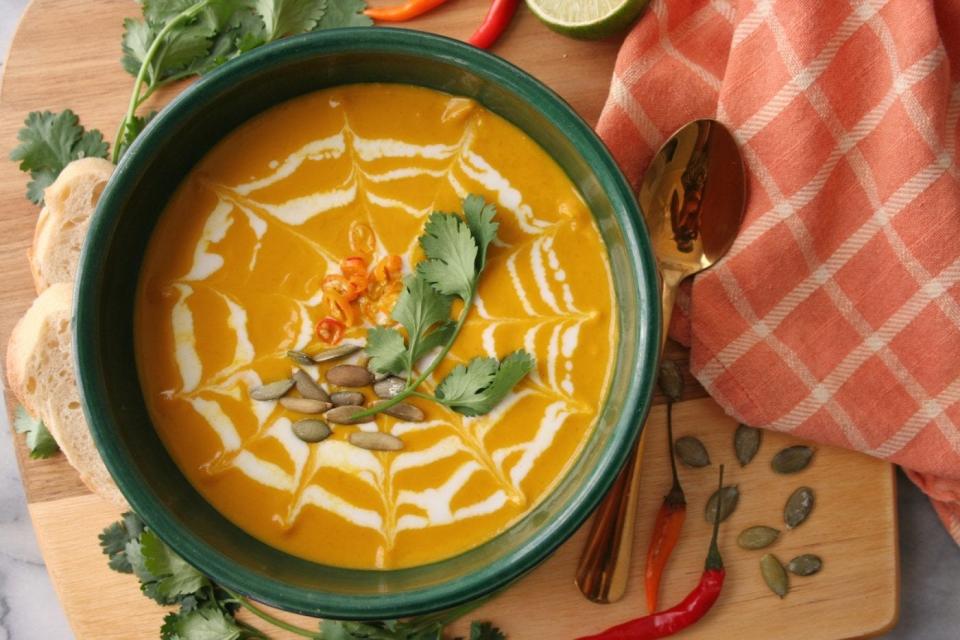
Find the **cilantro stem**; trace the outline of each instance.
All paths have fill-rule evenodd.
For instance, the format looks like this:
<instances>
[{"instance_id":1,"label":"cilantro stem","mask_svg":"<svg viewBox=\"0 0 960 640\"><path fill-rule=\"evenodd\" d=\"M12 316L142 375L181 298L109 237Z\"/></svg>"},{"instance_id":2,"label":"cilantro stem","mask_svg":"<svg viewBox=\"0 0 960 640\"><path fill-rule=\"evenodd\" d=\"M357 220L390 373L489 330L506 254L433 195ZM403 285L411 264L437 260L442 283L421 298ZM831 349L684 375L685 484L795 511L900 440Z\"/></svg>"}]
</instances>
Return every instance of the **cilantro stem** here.
<instances>
[{"instance_id":1,"label":"cilantro stem","mask_svg":"<svg viewBox=\"0 0 960 640\"><path fill-rule=\"evenodd\" d=\"M302 637L318 640L322 638L321 634L297 626L279 619L256 606L245 597L221 585L222 588L241 606L263 620L281 629Z\"/></svg>"},{"instance_id":2,"label":"cilantro stem","mask_svg":"<svg viewBox=\"0 0 960 640\"><path fill-rule=\"evenodd\" d=\"M187 8L167 23L159 32L145 55L135 80L134 88L130 98L125 116L120 124L115 137L111 158L114 165L118 162L123 140L126 134L126 129L135 117L137 108L145 98L141 99L141 91L146 81L146 77L151 63L164 43L167 36L182 24L192 19L209 4L210 0L203 0L198 3ZM154 90L155 85L152 81L147 88L147 96Z\"/></svg>"},{"instance_id":3,"label":"cilantro stem","mask_svg":"<svg viewBox=\"0 0 960 640\"><path fill-rule=\"evenodd\" d=\"M468 297L464 301L463 307L449 339L429 365L413 382L409 382L403 391L392 398L351 416L355 421L372 416L398 404L411 395L437 402L443 402L436 398L415 391L439 365L450 351L465 323L473 304L476 292L476 283L480 276L479 272L475 278Z\"/></svg>"}]
</instances>

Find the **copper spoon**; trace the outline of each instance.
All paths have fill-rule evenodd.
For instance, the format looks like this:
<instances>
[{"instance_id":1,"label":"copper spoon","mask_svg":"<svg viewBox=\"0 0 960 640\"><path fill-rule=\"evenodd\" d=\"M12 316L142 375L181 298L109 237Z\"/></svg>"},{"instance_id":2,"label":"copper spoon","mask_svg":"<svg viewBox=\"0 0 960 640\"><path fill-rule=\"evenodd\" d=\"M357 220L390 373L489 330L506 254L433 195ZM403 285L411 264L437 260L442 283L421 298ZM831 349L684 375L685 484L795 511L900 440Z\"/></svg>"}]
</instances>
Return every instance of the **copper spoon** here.
<instances>
[{"instance_id":1,"label":"copper spoon","mask_svg":"<svg viewBox=\"0 0 960 640\"><path fill-rule=\"evenodd\" d=\"M734 139L726 128L717 121L703 119L691 122L678 131L662 146L645 174L638 196L660 272L662 284L662 320L661 353L666 338L677 290L682 280L710 267L728 251L738 233L745 203L745 180L742 160ZM599 603L615 602L624 596L630 568L644 439L644 431L614 485L598 509L578 566L576 583L586 598Z\"/></svg>"}]
</instances>

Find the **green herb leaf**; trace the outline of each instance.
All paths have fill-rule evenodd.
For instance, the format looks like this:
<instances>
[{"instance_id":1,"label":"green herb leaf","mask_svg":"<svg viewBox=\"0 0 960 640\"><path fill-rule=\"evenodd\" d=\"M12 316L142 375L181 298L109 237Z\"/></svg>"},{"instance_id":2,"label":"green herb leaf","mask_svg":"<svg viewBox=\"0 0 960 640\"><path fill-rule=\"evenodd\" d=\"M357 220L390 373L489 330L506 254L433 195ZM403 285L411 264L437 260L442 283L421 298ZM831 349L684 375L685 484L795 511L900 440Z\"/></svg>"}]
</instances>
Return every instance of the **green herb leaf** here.
<instances>
[{"instance_id":1,"label":"green herb leaf","mask_svg":"<svg viewBox=\"0 0 960 640\"><path fill-rule=\"evenodd\" d=\"M343 27L369 26L373 24L372 20L363 13L366 3L361 0L329 0L327 4L326 12L317 25L317 29L325 29Z\"/></svg>"},{"instance_id":2,"label":"green herb leaf","mask_svg":"<svg viewBox=\"0 0 960 640\"><path fill-rule=\"evenodd\" d=\"M513 387L535 367L534 358L523 349L510 354L501 363L493 358L476 357L466 365L458 365L444 379L437 388L436 397L444 404L458 412L468 416L475 416L487 413L502 400Z\"/></svg>"},{"instance_id":3,"label":"green herb leaf","mask_svg":"<svg viewBox=\"0 0 960 640\"><path fill-rule=\"evenodd\" d=\"M266 40L271 41L282 37L300 34L314 30L325 14L327 4L326 0L255 0L255 9L262 16L266 29Z\"/></svg>"},{"instance_id":4,"label":"green herb leaf","mask_svg":"<svg viewBox=\"0 0 960 640\"><path fill-rule=\"evenodd\" d=\"M243 631L233 618L214 605L208 605L188 612L170 613L165 617L161 629L161 640L236 640L242 637Z\"/></svg>"},{"instance_id":5,"label":"green herb leaf","mask_svg":"<svg viewBox=\"0 0 960 640\"><path fill-rule=\"evenodd\" d=\"M128 19L124 21L125 30L122 42L123 55L122 62L125 69L134 76L138 75L142 66L146 65L147 86L155 87L170 79L192 75L199 72L200 65L196 64L205 59L211 47L211 39L215 33L215 27L207 20L194 19L168 32L154 56L148 60L148 54L154 42L167 22L178 17L181 11L166 17L162 22L153 22L149 19L142 21ZM189 3L185 9L197 3Z\"/></svg>"},{"instance_id":6,"label":"green herb leaf","mask_svg":"<svg viewBox=\"0 0 960 640\"><path fill-rule=\"evenodd\" d=\"M85 157L106 157L108 146L103 140L101 132L95 129L87 131L80 125L78 116L72 111L67 109L59 113L45 112L30 112L25 121L25 125L18 133L19 144L10 154L11 160L20 161L20 170L31 173L32 181L28 184L27 197L36 204L42 203L44 189L52 183L67 164L73 160Z\"/></svg>"},{"instance_id":7,"label":"green herb leaf","mask_svg":"<svg viewBox=\"0 0 960 640\"><path fill-rule=\"evenodd\" d=\"M493 221L497 211L495 205L488 203L480 196L471 193L464 201L463 208L466 221L474 238L478 245L479 251L476 268L478 272L484 269L486 261L486 255L489 244L495 239L499 228L499 223Z\"/></svg>"},{"instance_id":8,"label":"green herb leaf","mask_svg":"<svg viewBox=\"0 0 960 640\"><path fill-rule=\"evenodd\" d=\"M392 312L392 317L406 329L409 345L406 355L406 367L411 373L417 360L436 346L445 342L449 336L449 319L452 297L439 294L419 273L405 279L404 288ZM440 334L431 335L431 330L438 325L443 325L439 328Z\"/></svg>"},{"instance_id":9,"label":"green herb leaf","mask_svg":"<svg viewBox=\"0 0 960 640\"><path fill-rule=\"evenodd\" d=\"M115 571L122 573L132 573L133 569L126 553L126 546L132 542L137 542L144 528L142 520L132 512L123 513L122 519L106 527L99 536L100 544L103 553L109 557L108 566Z\"/></svg>"},{"instance_id":10,"label":"green herb leaf","mask_svg":"<svg viewBox=\"0 0 960 640\"><path fill-rule=\"evenodd\" d=\"M407 621L360 622L325 620L320 625L322 640L443 640L443 624L439 622L430 623L425 626L415 618Z\"/></svg>"},{"instance_id":11,"label":"green herb leaf","mask_svg":"<svg viewBox=\"0 0 960 640\"><path fill-rule=\"evenodd\" d=\"M176 602L179 597L193 593L209 585L209 581L199 572L168 547L150 529L141 533L140 542L143 561L143 565L149 573L156 578L156 596L160 599L170 602Z\"/></svg>"},{"instance_id":12,"label":"green herb leaf","mask_svg":"<svg viewBox=\"0 0 960 640\"><path fill-rule=\"evenodd\" d=\"M15 412L14 427L17 432L26 434L25 443L29 450L31 459L42 459L50 457L59 451L58 445L42 421L31 417L22 405L17 407Z\"/></svg>"},{"instance_id":13,"label":"green herb leaf","mask_svg":"<svg viewBox=\"0 0 960 640\"><path fill-rule=\"evenodd\" d=\"M372 370L384 374L389 373L397 375L403 375L406 369L407 355L407 348L402 334L395 329L375 327L368 330L366 351L370 359L369 365Z\"/></svg>"},{"instance_id":14,"label":"green herb leaf","mask_svg":"<svg viewBox=\"0 0 960 640\"><path fill-rule=\"evenodd\" d=\"M436 212L431 215L419 240L427 258L418 265L418 270L424 279L443 295L456 295L465 301L472 296L478 274L477 267L478 245L468 225L457 214Z\"/></svg>"},{"instance_id":15,"label":"green herb leaf","mask_svg":"<svg viewBox=\"0 0 960 640\"><path fill-rule=\"evenodd\" d=\"M507 636L498 628L487 622L475 621L471 623L470 636L470 640L506 640Z\"/></svg>"}]
</instances>

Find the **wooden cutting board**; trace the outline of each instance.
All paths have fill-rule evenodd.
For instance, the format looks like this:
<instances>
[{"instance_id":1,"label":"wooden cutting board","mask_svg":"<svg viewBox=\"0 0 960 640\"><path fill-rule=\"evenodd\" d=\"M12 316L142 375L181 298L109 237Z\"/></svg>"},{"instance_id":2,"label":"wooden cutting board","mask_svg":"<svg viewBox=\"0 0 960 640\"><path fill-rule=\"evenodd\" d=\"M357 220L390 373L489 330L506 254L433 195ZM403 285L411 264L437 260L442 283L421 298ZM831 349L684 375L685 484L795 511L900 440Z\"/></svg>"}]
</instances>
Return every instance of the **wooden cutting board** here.
<instances>
[{"instance_id":1,"label":"wooden cutting board","mask_svg":"<svg viewBox=\"0 0 960 640\"><path fill-rule=\"evenodd\" d=\"M738 509L722 528L721 546L728 568L727 584L715 609L699 624L678 638L762 638L826 640L870 636L890 628L897 619L899 582L894 477L891 465L847 451L820 446L812 466L797 476L775 476L768 466L774 452L797 441L783 434L767 433L756 461L742 469L733 461L732 434L735 425L688 376L687 396L674 410L676 435L697 434L709 448L714 464L706 469L681 469L690 508L684 533L665 575L662 602L675 603L698 581L710 533L702 508L715 483L717 463L727 462L730 480L739 484L742 494ZM8 56L0 97L0 151L6 157L29 110L73 108L85 126L100 128L110 140L127 102L132 80L119 66L122 18L140 14L131 0L34 0L24 15ZM51 577L78 640L125 640L157 637L163 610L139 594L134 578L109 571L97 545L97 534L118 516L114 508L89 493L61 455L45 461L30 461L18 436L17 452L33 522ZM642 561L654 516L669 483L663 406L657 406L650 417L632 580L624 602L603 606L585 602L572 583L574 568L586 532L582 529L545 564L477 612L474 617L492 620L517 640L561 640L597 630L645 612L642 588ZM566 98L589 122L595 122L603 106L619 40L586 43L555 36L523 9L495 52L531 72ZM23 198L26 179L12 162L0 163L0 338L5 344L13 325L35 296L25 256L39 210ZM817 490L817 507L809 522L783 535L771 550L785 561L797 553L814 552L824 557L824 569L818 576L794 579L790 594L783 602L766 590L758 570L759 553L740 550L734 542L740 529L758 523L782 528L782 507L790 492L803 483ZM480 0L456 0L411 26L460 38L467 37L489 4ZM686 352L672 344L667 355L686 364ZM179 87L159 93L153 106L160 107Z\"/></svg>"}]
</instances>

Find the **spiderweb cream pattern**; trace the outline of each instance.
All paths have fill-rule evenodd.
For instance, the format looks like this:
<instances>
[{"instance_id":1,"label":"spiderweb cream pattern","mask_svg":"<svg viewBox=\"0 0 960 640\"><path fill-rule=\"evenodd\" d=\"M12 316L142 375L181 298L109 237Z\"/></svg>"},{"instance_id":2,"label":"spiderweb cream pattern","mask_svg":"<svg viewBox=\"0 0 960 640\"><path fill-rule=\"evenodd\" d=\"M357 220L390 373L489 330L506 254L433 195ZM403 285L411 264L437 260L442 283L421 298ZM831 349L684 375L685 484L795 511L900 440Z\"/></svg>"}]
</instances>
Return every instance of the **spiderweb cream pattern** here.
<instances>
[{"instance_id":1,"label":"spiderweb cream pattern","mask_svg":"<svg viewBox=\"0 0 960 640\"><path fill-rule=\"evenodd\" d=\"M565 222L547 223L537 218L521 194L498 169L473 150L475 116L465 117L462 137L454 144L421 145L394 139L366 139L354 131L345 112L341 131L310 143L285 158L271 162L266 176L235 185L207 184L217 194L216 206L207 213L200 241L194 250L192 268L174 286L177 296L171 317L182 385L166 394L187 401L217 435L223 449L203 466L206 472L214 475L233 469L288 496L286 509L272 516L282 527L292 527L305 508L321 508L362 527L378 532L383 542L376 560L382 565L399 532L447 524L496 512L508 504L527 505L523 482L572 414L590 414L595 410L576 398L571 374L581 326L596 314L578 309L562 262L554 248L554 236ZM331 271L337 269L337 255L326 245L305 233L301 226L348 207L359 208L380 239L385 229L378 229L374 212L384 210L422 222L434 207L423 207L391 197L387 185L407 180L434 181L436 190L451 189L461 198L474 191L490 194L502 217L512 217L523 238L509 245L498 240L499 263L508 270L522 314L498 315L485 300L483 286L465 331L481 331L483 349L493 357L521 347L539 355L538 367L520 389L485 417L467 418L438 406L429 406L430 420L422 423L393 423L391 433L420 444L393 455L362 450L335 438L310 446L293 436L290 419L271 401L250 404L257 428L245 437L226 409L246 401L250 389L263 382L252 366L262 359L279 357L286 349L303 348L311 341L314 321L310 311L321 302L320 294L294 301L277 296L276 304L289 306L289 325L273 352L256 354L248 333L248 314L242 303L243 294L209 281L221 268L254 270L265 239L273 233L313 254ZM232 362L218 371L205 370L198 353L190 299L199 293L219 299L236 342ZM275 205L259 195L301 171L313 171L335 162L350 164L342 183L319 193L302 194ZM546 405L530 440L489 450L486 441L510 409L536 398ZM379 496L379 508L358 504L337 493L336 483L324 483L316 479L324 470L348 474ZM215 246L230 233L252 234L256 242L247 263L230 262ZM444 469L429 487L418 490L399 487L396 478L405 471L432 465ZM485 496L466 505L455 504L457 495L476 476L486 477L491 488ZM259 456L254 450L267 439L279 444L290 461L286 468ZM498 344L498 330L523 328L523 344ZM416 246L415 239L401 256L409 272ZM537 286L524 283L517 266L528 266ZM378 239L375 260L389 253ZM377 430L375 422L358 426L360 430ZM430 389L439 381L432 377L425 384Z\"/></svg>"}]
</instances>

